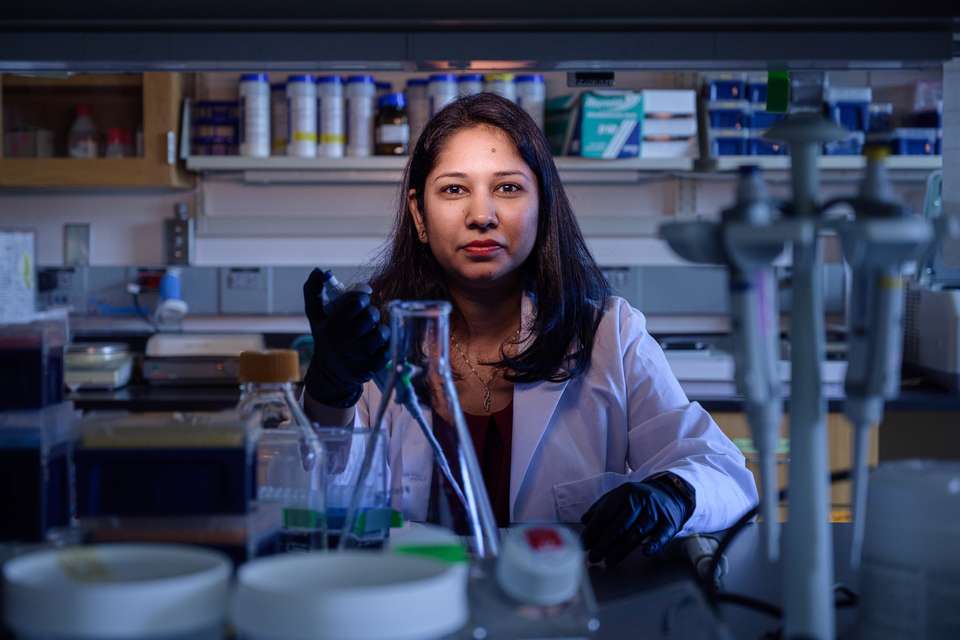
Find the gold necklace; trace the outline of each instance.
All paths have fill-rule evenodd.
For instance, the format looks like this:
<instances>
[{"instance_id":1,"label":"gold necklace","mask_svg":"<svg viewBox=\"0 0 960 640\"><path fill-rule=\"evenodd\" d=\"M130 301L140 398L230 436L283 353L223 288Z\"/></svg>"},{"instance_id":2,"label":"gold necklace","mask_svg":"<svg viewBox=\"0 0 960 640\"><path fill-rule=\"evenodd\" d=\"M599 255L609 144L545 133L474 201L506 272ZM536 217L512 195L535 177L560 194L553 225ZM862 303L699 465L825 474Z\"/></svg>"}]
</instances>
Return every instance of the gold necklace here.
<instances>
[{"instance_id":1,"label":"gold necklace","mask_svg":"<svg viewBox=\"0 0 960 640\"><path fill-rule=\"evenodd\" d=\"M471 362L457 339L453 333L451 333L451 339L461 358L480 383L483 390L482 402L484 411L488 414L491 412L492 402L492 391L491 386L501 371L496 367L489 380L484 381L479 372ZM517 329L516 338L519 342L520 332L520 328ZM501 349L505 346L506 341L501 343Z\"/></svg>"}]
</instances>

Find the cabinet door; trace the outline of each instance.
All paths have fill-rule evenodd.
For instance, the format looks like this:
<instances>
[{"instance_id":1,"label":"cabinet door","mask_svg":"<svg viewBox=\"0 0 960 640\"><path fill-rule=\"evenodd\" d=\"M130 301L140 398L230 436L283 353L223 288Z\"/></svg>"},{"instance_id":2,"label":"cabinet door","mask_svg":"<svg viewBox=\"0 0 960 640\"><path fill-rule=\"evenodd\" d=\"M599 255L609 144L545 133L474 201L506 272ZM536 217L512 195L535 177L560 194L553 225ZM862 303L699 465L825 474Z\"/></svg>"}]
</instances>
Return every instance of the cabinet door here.
<instances>
[{"instance_id":1,"label":"cabinet door","mask_svg":"<svg viewBox=\"0 0 960 640\"><path fill-rule=\"evenodd\" d=\"M827 417L828 439L829 452L828 457L831 472L852 468L852 430L844 415L837 413L830 413ZM749 426L744 414L733 412L717 412L712 414L722 431L744 450L748 467L754 474L759 488L760 480L755 455L752 451ZM849 521L851 505L851 482L845 481L833 484L831 492L831 514L834 521ZM777 454L778 487L783 490L788 484L789 444L789 418L785 417L781 429L781 436L786 442L786 450ZM867 462L872 466L877 464L878 456L878 429L872 429L870 439L870 450ZM785 504L780 508L781 519L785 519L787 511Z\"/></svg>"},{"instance_id":2,"label":"cabinet door","mask_svg":"<svg viewBox=\"0 0 960 640\"><path fill-rule=\"evenodd\" d=\"M186 188L192 186L192 179L181 167L176 154L184 80L183 75L174 73L146 73L118 75L79 75L68 78L33 78L8 75L0 76L0 102L9 117L4 121L19 121L13 125L28 129L44 129L54 136L54 157L0 157L0 187L153 187ZM76 104L92 103L101 116L101 122L96 123L101 133L114 124L143 130L143 156L72 159L66 156L66 138Z\"/></svg>"}]
</instances>

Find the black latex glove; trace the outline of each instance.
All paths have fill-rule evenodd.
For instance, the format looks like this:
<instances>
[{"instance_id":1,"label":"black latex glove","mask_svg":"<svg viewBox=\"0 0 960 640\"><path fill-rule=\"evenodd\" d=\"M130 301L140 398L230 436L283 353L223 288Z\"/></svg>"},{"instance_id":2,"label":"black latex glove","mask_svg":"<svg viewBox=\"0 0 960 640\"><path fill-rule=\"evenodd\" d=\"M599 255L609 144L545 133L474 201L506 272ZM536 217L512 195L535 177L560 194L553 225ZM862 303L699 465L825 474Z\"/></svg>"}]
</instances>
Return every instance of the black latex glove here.
<instances>
[{"instance_id":1,"label":"black latex glove","mask_svg":"<svg viewBox=\"0 0 960 640\"><path fill-rule=\"evenodd\" d=\"M347 291L324 309L322 296L323 284L327 280L322 271L314 268L303 287L305 312L309 321L314 342L313 356L304 380L306 392L314 400L320 403L338 407L349 407L356 403L362 392L362 385L387 364L390 330L380 322L380 312L371 303L369 288L359 291Z\"/></svg>"},{"instance_id":2,"label":"black latex glove","mask_svg":"<svg viewBox=\"0 0 960 640\"><path fill-rule=\"evenodd\" d=\"M604 560L607 566L617 565L639 545L646 556L656 555L681 529L694 510L693 490L687 485L690 495L685 495L670 479L662 476L641 482L626 483L601 496L582 517L581 521L585 526L581 536L584 546L589 552L590 563ZM683 483L677 476L672 476Z\"/></svg>"}]
</instances>

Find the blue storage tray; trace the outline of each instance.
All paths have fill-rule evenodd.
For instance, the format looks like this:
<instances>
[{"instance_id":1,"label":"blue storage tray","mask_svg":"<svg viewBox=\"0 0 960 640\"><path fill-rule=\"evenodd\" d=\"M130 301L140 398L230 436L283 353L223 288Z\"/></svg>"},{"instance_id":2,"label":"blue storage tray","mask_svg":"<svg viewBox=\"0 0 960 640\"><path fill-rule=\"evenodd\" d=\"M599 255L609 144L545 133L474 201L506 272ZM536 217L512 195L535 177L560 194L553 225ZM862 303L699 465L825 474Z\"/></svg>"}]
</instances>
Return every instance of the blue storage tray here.
<instances>
[{"instance_id":1,"label":"blue storage tray","mask_svg":"<svg viewBox=\"0 0 960 640\"><path fill-rule=\"evenodd\" d=\"M748 141L748 155L766 156L787 155L788 151L788 146L782 143L775 142L760 138L750 138Z\"/></svg>"},{"instance_id":2,"label":"blue storage tray","mask_svg":"<svg viewBox=\"0 0 960 640\"><path fill-rule=\"evenodd\" d=\"M849 130L854 131L867 132L869 125L869 102L853 102L839 101L834 103L826 103L826 108L827 116L838 124Z\"/></svg>"},{"instance_id":3,"label":"blue storage tray","mask_svg":"<svg viewBox=\"0 0 960 640\"><path fill-rule=\"evenodd\" d=\"M745 94L746 84L744 80L732 78L733 79L716 79L708 81L707 86L707 95L709 100L741 100L745 98Z\"/></svg>"},{"instance_id":4,"label":"blue storage tray","mask_svg":"<svg viewBox=\"0 0 960 640\"><path fill-rule=\"evenodd\" d=\"M741 135L713 135L711 141L711 152L713 156L718 156L747 155L748 139L745 132Z\"/></svg>"},{"instance_id":5,"label":"blue storage tray","mask_svg":"<svg viewBox=\"0 0 960 640\"><path fill-rule=\"evenodd\" d=\"M765 104L767 100L767 83L748 82L746 86L746 97L751 103L758 104L760 103Z\"/></svg>"},{"instance_id":6,"label":"blue storage tray","mask_svg":"<svg viewBox=\"0 0 960 640\"><path fill-rule=\"evenodd\" d=\"M758 129L763 130L768 129L778 122L784 119L785 115L778 113L773 113L761 110L754 110L749 114L748 121L748 128L753 129Z\"/></svg>"},{"instance_id":7,"label":"blue storage tray","mask_svg":"<svg viewBox=\"0 0 960 640\"><path fill-rule=\"evenodd\" d=\"M747 127L750 114L748 103L724 102L720 102L719 104L707 104L708 118L711 129L742 129Z\"/></svg>"},{"instance_id":8,"label":"blue storage tray","mask_svg":"<svg viewBox=\"0 0 960 640\"><path fill-rule=\"evenodd\" d=\"M828 156L853 156L862 154L864 143L864 134L861 133L844 140L828 142L824 144L823 153Z\"/></svg>"}]
</instances>

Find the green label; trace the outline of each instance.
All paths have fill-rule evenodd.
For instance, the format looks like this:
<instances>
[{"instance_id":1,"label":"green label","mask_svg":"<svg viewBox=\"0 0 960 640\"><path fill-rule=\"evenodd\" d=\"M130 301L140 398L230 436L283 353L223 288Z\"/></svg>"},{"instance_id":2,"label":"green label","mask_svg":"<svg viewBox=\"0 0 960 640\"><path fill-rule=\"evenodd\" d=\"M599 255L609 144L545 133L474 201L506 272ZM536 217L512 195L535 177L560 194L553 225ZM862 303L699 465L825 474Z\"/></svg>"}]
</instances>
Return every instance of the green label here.
<instances>
[{"instance_id":1,"label":"green label","mask_svg":"<svg viewBox=\"0 0 960 640\"><path fill-rule=\"evenodd\" d=\"M282 513L283 519L283 527L287 529L307 529L314 530L322 528L324 521L324 515L314 510L302 508L284 508Z\"/></svg>"}]
</instances>

